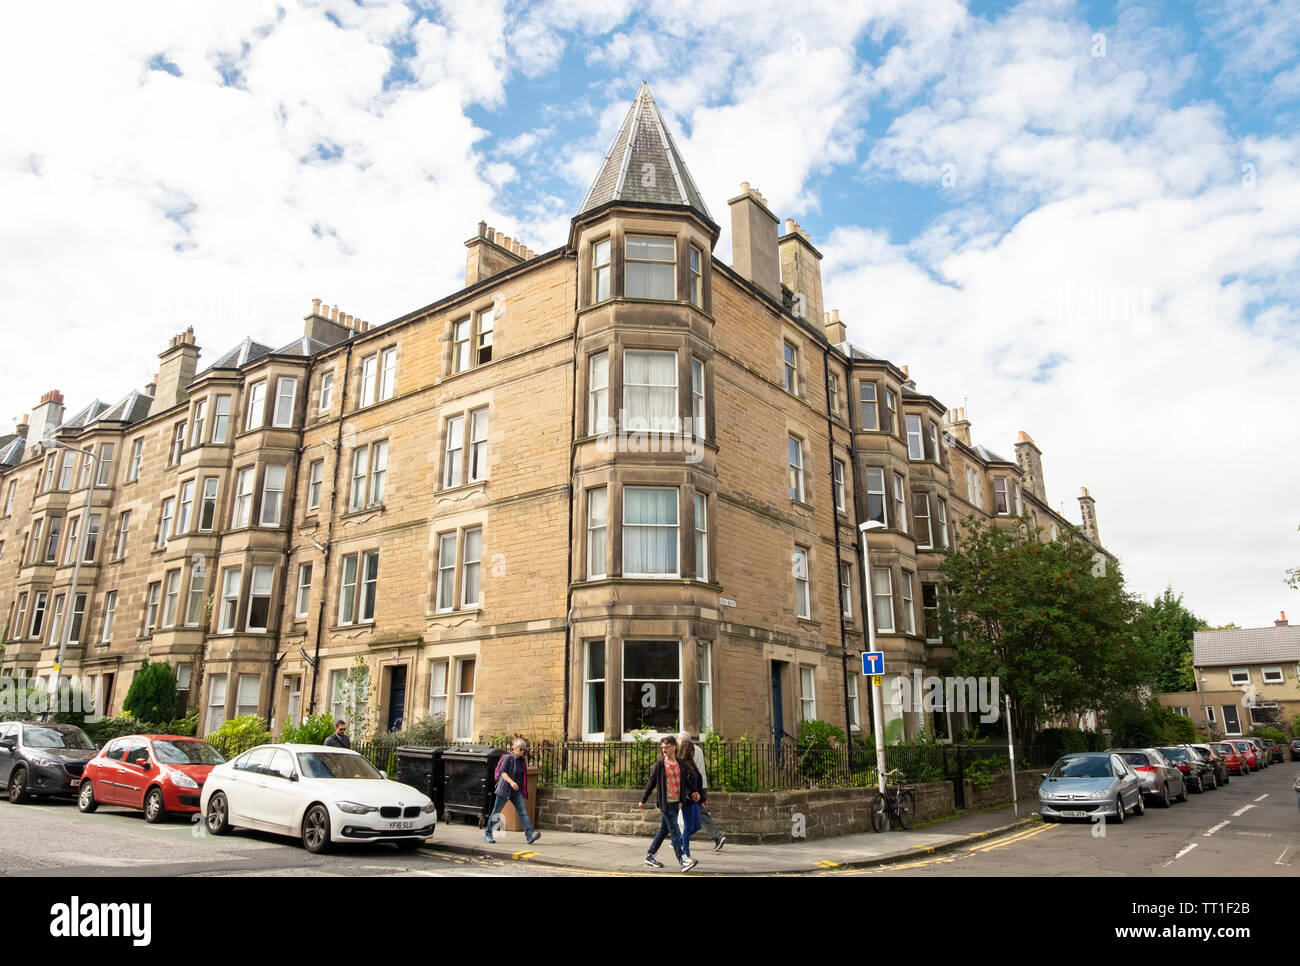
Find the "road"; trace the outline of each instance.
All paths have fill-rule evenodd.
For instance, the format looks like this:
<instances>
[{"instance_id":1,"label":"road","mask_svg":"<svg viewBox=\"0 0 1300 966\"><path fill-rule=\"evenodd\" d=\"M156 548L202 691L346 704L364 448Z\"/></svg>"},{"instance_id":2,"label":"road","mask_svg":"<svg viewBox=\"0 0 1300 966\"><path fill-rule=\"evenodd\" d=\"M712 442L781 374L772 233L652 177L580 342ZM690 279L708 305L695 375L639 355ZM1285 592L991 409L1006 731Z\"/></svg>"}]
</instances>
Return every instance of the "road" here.
<instances>
[{"instance_id":1,"label":"road","mask_svg":"<svg viewBox=\"0 0 1300 966\"><path fill-rule=\"evenodd\" d=\"M1149 806L1144 817L1131 816L1121 825L1094 826L1090 821L1043 825L952 853L873 869L834 871L822 875L929 876L1099 876L1293 878L1300 874L1300 814L1293 785L1300 764L1288 761L1243 777L1233 776L1228 785L1198 794L1190 791L1188 803L1176 803L1167 809Z\"/></svg>"},{"instance_id":2,"label":"road","mask_svg":"<svg viewBox=\"0 0 1300 966\"><path fill-rule=\"evenodd\" d=\"M1294 877L1300 873L1300 814L1292 786L1299 764L1288 762L1245 777L1234 777L1228 785L1164 809L1149 807L1144 817L1130 817L1124 824L1099 826L1084 822L1038 826L953 852L870 869L818 871L811 875L896 876L991 876ZM95 814L81 815L73 803L40 801L18 807L0 800L0 874L8 876L156 877L286 876L585 877L601 874L487 857L456 856L430 849L408 854L383 845L352 845L321 856L310 855L294 840L248 831L213 838L200 824L179 819L151 827L138 812L102 806Z\"/></svg>"},{"instance_id":3,"label":"road","mask_svg":"<svg viewBox=\"0 0 1300 966\"><path fill-rule=\"evenodd\" d=\"M164 824L148 825L140 812L104 806L88 816L78 812L75 803L40 801L18 806L0 800L0 876L158 877L285 876L434 876L477 877L506 875L526 877L592 875L587 873L481 857L457 856L427 852L405 853L390 845L366 844L341 847L324 855L310 855L294 840L263 833L242 831L220 837L209 836L202 825L178 818Z\"/></svg>"}]
</instances>

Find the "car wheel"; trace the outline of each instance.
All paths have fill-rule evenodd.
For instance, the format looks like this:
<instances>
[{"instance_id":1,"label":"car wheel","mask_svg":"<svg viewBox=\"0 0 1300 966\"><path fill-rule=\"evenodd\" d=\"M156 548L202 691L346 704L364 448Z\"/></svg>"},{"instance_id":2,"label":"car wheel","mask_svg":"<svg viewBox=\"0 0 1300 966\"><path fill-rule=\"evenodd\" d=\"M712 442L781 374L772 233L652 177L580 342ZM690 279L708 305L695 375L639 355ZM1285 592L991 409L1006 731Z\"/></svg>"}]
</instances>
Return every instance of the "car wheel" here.
<instances>
[{"instance_id":1,"label":"car wheel","mask_svg":"<svg viewBox=\"0 0 1300 966\"><path fill-rule=\"evenodd\" d=\"M211 834L218 836L228 834L231 829L229 822L229 812L227 799L223 793L219 792L213 794L209 801L206 816L206 827Z\"/></svg>"},{"instance_id":2,"label":"car wheel","mask_svg":"<svg viewBox=\"0 0 1300 966\"><path fill-rule=\"evenodd\" d=\"M309 808L303 819L302 832L302 838L304 846L309 853L318 854L328 850L330 843L330 824L329 815L325 806L317 804Z\"/></svg>"},{"instance_id":3,"label":"car wheel","mask_svg":"<svg viewBox=\"0 0 1300 966\"><path fill-rule=\"evenodd\" d=\"M1115 802L1116 810L1116 814L1112 817L1107 817L1106 821L1121 825L1125 819L1125 808L1123 803L1122 796L1117 795Z\"/></svg>"},{"instance_id":4,"label":"car wheel","mask_svg":"<svg viewBox=\"0 0 1300 966\"><path fill-rule=\"evenodd\" d=\"M158 824L166 821L167 816L162 791L157 787L152 787L146 795L144 806L145 820L151 824Z\"/></svg>"},{"instance_id":5,"label":"car wheel","mask_svg":"<svg viewBox=\"0 0 1300 966\"><path fill-rule=\"evenodd\" d=\"M417 850L424 844L424 840L418 839L403 839L394 843L397 847L399 851L412 852Z\"/></svg>"},{"instance_id":6,"label":"car wheel","mask_svg":"<svg viewBox=\"0 0 1300 966\"><path fill-rule=\"evenodd\" d=\"M10 802L14 804L22 804L30 800L30 795L27 789L25 768L20 767L15 769L11 775L8 788L8 797Z\"/></svg>"},{"instance_id":7,"label":"car wheel","mask_svg":"<svg viewBox=\"0 0 1300 966\"><path fill-rule=\"evenodd\" d=\"M1180 802L1185 803L1189 800L1188 791L1186 783L1184 782L1182 787L1182 791L1176 800Z\"/></svg>"},{"instance_id":8,"label":"car wheel","mask_svg":"<svg viewBox=\"0 0 1300 966\"><path fill-rule=\"evenodd\" d=\"M87 780L83 780L78 796L78 808L81 813L93 813L97 808L97 804L94 798L93 784Z\"/></svg>"},{"instance_id":9,"label":"car wheel","mask_svg":"<svg viewBox=\"0 0 1300 966\"><path fill-rule=\"evenodd\" d=\"M1162 808L1169 808L1172 801L1168 784L1166 782L1163 787L1162 794L1159 803Z\"/></svg>"},{"instance_id":10,"label":"car wheel","mask_svg":"<svg viewBox=\"0 0 1300 966\"><path fill-rule=\"evenodd\" d=\"M1139 817L1145 815L1146 808L1142 793L1138 793L1134 807L1134 815Z\"/></svg>"}]
</instances>

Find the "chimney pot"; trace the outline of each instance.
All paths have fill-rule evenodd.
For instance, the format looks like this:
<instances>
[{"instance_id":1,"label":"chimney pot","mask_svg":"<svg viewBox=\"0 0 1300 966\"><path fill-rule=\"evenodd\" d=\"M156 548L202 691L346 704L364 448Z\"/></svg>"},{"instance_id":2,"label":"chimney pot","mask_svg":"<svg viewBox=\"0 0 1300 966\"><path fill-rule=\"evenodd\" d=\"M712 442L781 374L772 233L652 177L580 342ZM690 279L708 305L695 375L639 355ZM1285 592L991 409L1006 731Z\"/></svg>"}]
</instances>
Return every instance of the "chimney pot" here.
<instances>
[{"instance_id":1,"label":"chimney pot","mask_svg":"<svg viewBox=\"0 0 1300 966\"><path fill-rule=\"evenodd\" d=\"M797 224L793 219L787 218L785 221L785 229L787 234L794 233L797 229Z\"/></svg>"},{"instance_id":2,"label":"chimney pot","mask_svg":"<svg viewBox=\"0 0 1300 966\"><path fill-rule=\"evenodd\" d=\"M904 376L910 378L910 371L908 365L901 366L901 371L903 372Z\"/></svg>"},{"instance_id":3,"label":"chimney pot","mask_svg":"<svg viewBox=\"0 0 1300 966\"><path fill-rule=\"evenodd\" d=\"M319 315L321 305L321 301L318 297L312 300L312 315Z\"/></svg>"},{"instance_id":4,"label":"chimney pot","mask_svg":"<svg viewBox=\"0 0 1300 966\"><path fill-rule=\"evenodd\" d=\"M487 230L487 226L485 221L481 220L478 224L477 229L477 233L479 237L484 237Z\"/></svg>"},{"instance_id":5,"label":"chimney pot","mask_svg":"<svg viewBox=\"0 0 1300 966\"><path fill-rule=\"evenodd\" d=\"M1290 625L1286 617L1285 611L1280 611L1280 618L1274 622L1276 627L1286 627Z\"/></svg>"},{"instance_id":6,"label":"chimney pot","mask_svg":"<svg viewBox=\"0 0 1300 966\"><path fill-rule=\"evenodd\" d=\"M751 191L751 187L749 181L742 181L740 186L742 194L746 194Z\"/></svg>"},{"instance_id":7,"label":"chimney pot","mask_svg":"<svg viewBox=\"0 0 1300 966\"><path fill-rule=\"evenodd\" d=\"M837 324L840 322L840 314L838 309L831 309L831 317L832 323Z\"/></svg>"}]
</instances>

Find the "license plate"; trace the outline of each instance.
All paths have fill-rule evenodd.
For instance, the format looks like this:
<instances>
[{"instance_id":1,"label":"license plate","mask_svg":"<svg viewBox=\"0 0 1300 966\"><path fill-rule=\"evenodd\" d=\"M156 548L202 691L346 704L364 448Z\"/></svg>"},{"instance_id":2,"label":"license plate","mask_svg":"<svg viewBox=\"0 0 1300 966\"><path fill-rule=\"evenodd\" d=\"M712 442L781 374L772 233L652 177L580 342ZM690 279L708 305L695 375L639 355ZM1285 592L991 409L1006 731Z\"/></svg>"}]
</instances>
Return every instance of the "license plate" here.
<instances>
[{"instance_id":1,"label":"license plate","mask_svg":"<svg viewBox=\"0 0 1300 966\"><path fill-rule=\"evenodd\" d=\"M1086 817L1088 813L1078 810L1068 810L1062 811L1059 814L1065 817L1078 818Z\"/></svg>"},{"instance_id":2,"label":"license plate","mask_svg":"<svg viewBox=\"0 0 1300 966\"><path fill-rule=\"evenodd\" d=\"M415 823L412 821L394 821L388 823L389 830L410 830L414 828Z\"/></svg>"}]
</instances>

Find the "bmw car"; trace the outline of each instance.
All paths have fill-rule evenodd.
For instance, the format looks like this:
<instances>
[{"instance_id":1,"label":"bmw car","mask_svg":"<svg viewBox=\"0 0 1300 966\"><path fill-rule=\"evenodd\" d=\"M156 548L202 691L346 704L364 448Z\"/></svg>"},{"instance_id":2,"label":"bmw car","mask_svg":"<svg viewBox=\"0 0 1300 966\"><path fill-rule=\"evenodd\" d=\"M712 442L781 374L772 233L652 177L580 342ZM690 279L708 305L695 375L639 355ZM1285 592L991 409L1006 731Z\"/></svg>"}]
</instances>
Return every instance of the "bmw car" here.
<instances>
[{"instance_id":1,"label":"bmw car","mask_svg":"<svg viewBox=\"0 0 1300 966\"><path fill-rule=\"evenodd\" d=\"M436 829L435 803L417 789L387 779L360 754L343 748L312 745L278 744L260 746L212 769L203 788L200 805L208 832L221 836L236 828L256 829L300 838L307 851L320 854L339 842L391 842L404 849L417 849Z\"/></svg>"},{"instance_id":2,"label":"bmw car","mask_svg":"<svg viewBox=\"0 0 1300 966\"><path fill-rule=\"evenodd\" d=\"M1136 816L1143 816L1145 809L1140 778L1120 755L1108 752L1070 754L1060 758L1049 773L1045 773L1038 793L1040 814L1046 823L1065 818L1093 818L1099 815L1110 821L1122 823L1128 810Z\"/></svg>"}]
</instances>

